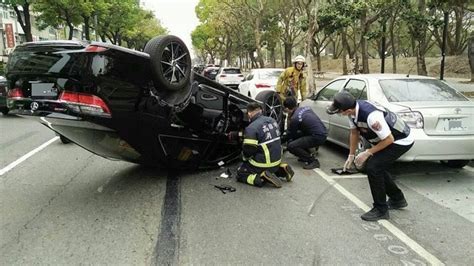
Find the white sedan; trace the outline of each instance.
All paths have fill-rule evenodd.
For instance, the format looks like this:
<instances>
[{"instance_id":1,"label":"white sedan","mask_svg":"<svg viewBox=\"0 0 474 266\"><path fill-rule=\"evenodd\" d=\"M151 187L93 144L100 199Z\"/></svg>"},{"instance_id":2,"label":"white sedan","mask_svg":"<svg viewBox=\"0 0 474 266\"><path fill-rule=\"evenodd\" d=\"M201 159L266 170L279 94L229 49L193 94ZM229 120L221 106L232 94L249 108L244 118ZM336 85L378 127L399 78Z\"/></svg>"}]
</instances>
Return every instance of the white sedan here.
<instances>
[{"instance_id":1,"label":"white sedan","mask_svg":"<svg viewBox=\"0 0 474 266\"><path fill-rule=\"evenodd\" d=\"M405 161L439 160L450 167L461 168L468 164L470 160L474 159L474 103L444 82L437 79L423 76L388 74L368 74L366 75L356 75L342 76L333 80L329 83L316 94L303 101L299 106L310 106L321 119L328 129L328 140L344 147L348 147L349 139L349 123L347 117L339 115L328 115L325 110L331 104L336 93L343 90L347 91L360 100L367 100L376 103L401 116L410 127L416 142L413 147L398 160ZM362 150L368 147L368 143L362 140L358 148Z\"/></svg>"},{"instance_id":2,"label":"white sedan","mask_svg":"<svg viewBox=\"0 0 474 266\"><path fill-rule=\"evenodd\" d=\"M285 70L281 68L262 68L260 69L252 69L248 75L246 76L244 81L240 84L238 88L240 93L255 99L256 96L261 92L267 90L275 91L276 85L280 74Z\"/></svg>"}]
</instances>

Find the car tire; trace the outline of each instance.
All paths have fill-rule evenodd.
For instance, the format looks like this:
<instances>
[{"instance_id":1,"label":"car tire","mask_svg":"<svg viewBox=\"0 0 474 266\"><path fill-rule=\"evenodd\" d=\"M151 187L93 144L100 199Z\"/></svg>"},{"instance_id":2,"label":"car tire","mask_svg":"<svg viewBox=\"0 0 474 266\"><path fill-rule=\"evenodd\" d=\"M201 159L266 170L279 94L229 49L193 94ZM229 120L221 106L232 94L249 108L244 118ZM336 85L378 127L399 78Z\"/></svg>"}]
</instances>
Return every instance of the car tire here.
<instances>
[{"instance_id":1,"label":"car tire","mask_svg":"<svg viewBox=\"0 0 474 266\"><path fill-rule=\"evenodd\" d=\"M4 116L8 115L9 111L9 109L7 108L2 109L1 111Z\"/></svg>"},{"instance_id":2,"label":"car tire","mask_svg":"<svg viewBox=\"0 0 474 266\"><path fill-rule=\"evenodd\" d=\"M158 88L173 91L180 91L184 89L188 89L189 87L191 76L191 57L188 49L181 39L172 35L165 35L163 36L159 36L152 39L147 43L144 49L144 52L149 54L151 63L153 77L155 84Z\"/></svg>"},{"instance_id":3,"label":"car tire","mask_svg":"<svg viewBox=\"0 0 474 266\"><path fill-rule=\"evenodd\" d=\"M63 144L67 144L71 143L71 140L70 140L62 135L59 136L61 141Z\"/></svg>"},{"instance_id":4,"label":"car tire","mask_svg":"<svg viewBox=\"0 0 474 266\"><path fill-rule=\"evenodd\" d=\"M442 160L441 162L442 164L452 168L462 168L467 165L470 161L471 160Z\"/></svg>"},{"instance_id":5,"label":"car tire","mask_svg":"<svg viewBox=\"0 0 474 266\"><path fill-rule=\"evenodd\" d=\"M272 117L274 119L280 124L282 123L283 111L283 109L280 96L274 91L261 91L255 98L256 100L262 102L263 104L263 114L266 116Z\"/></svg>"}]
</instances>

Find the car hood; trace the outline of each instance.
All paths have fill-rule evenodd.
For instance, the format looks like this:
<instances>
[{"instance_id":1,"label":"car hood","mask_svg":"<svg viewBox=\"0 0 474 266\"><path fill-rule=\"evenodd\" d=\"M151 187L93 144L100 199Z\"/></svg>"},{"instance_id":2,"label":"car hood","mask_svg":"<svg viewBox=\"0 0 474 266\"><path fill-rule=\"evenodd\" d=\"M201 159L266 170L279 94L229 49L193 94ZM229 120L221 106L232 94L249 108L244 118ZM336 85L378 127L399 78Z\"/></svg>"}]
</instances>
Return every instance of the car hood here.
<instances>
[{"instance_id":1,"label":"car hood","mask_svg":"<svg viewBox=\"0 0 474 266\"><path fill-rule=\"evenodd\" d=\"M398 102L396 103L392 102L387 105L389 109L395 112L417 111L422 114L424 122L424 130L427 135L474 135L474 102L470 101L436 101L434 102Z\"/></svg>"}]
</instances>

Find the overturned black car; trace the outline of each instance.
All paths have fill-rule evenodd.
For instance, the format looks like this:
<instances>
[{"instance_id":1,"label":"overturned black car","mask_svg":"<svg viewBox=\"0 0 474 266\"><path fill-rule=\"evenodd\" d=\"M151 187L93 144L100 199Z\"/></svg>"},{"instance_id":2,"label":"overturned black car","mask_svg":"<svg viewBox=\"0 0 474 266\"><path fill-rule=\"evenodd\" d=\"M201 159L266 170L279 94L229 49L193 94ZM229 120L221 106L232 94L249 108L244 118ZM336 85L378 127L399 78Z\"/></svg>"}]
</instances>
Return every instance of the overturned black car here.
<instances>
[{"instance_id":1,"label":"overturned black car","mask_svg":"<svg viewBox=\"0 0 474 266\"><path fill-rule=\"evenodd\" d=\"M144 53L105 43L66 41L33 42L19 45L10 56L7 68L8 106L12 114L35 118L61 136L90 151L103 157L162 167L185 168L209 168L230 162L240 156L241 143L226 136L229 132L243 130L248 124L245 109L247 104L254 100L220 84L214 82L192 71L191 59L188 49L180 39L171 35L157 37L149 41ZM264 104L265 113L280 121L282 110L279 96L274 91L263 91L256 98Z\"/></svg>"}]
</instances>

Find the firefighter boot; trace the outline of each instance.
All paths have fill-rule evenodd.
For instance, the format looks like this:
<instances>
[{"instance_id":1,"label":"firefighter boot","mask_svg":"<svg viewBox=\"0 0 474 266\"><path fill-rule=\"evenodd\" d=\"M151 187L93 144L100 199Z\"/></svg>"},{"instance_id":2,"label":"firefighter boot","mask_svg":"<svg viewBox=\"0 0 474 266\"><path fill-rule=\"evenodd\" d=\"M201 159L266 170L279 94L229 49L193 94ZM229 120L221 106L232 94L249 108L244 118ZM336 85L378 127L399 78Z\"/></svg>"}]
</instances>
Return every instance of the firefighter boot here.
<instances>
[{"instance_id":1,"label":"firefighter boot","mask_svg":"<svg viewBox=\"0 0 474 266\"><path fill-rule=\"evenodd\" d=\"M260 174L260 178L264 181L271 183L274 186L278 188L281 188L282 186L282 184L279 178L274 174L269 171L265 171Z\"/></svg>"},{"instance_id":2,"label":"firefighter boot","mask_svg":"<svg viewBox=\"0 0 474 266\"><path fill-rule=\"evenodd\" d=\"M290 166L291 165L289 165L285 163L281 163L276 173L275 174L279 177L285 178L287 182L290 182L292 179L294 175L294 172Z\"/></svg>"}]
</instances>

